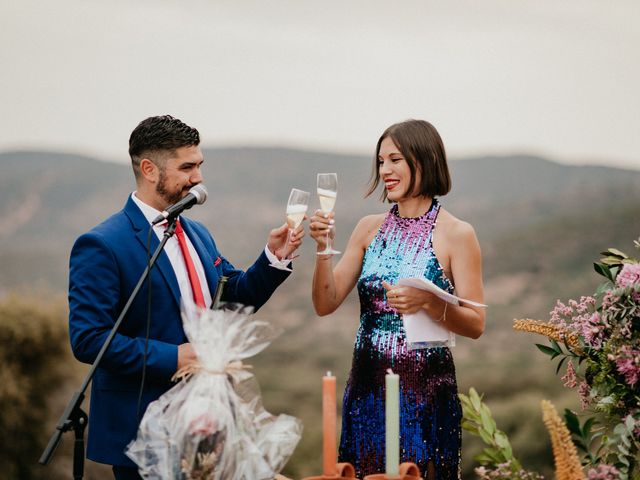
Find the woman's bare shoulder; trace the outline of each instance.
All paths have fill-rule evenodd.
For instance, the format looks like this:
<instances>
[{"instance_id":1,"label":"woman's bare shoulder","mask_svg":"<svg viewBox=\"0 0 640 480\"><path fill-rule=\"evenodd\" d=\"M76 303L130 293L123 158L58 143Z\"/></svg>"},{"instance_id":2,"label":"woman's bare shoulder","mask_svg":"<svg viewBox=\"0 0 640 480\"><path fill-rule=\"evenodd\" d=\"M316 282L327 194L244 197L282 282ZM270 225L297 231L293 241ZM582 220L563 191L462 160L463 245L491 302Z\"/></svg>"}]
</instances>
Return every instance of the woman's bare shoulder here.
<instances>
[{"instance_id":1,"label":"woman's bare shoulder","mask_svg":"<svg viewBox=\"0 0 640 480\"><path fill-rule=\"evenodd\" d=\"M449 242L460 242L464 243L471 242L477 242L475 230L471 224L456 217L446 210L442 209L441 210L438 216L438 223L442 228L444 234Z\"/></svg>"},{"instance_id":2,"label":"woman's bare shoulder","mask_svg":"<svg viewBox=\"0 0 640 480\"><path fill-rule=\"evenodd\" d=\"M386 213L376 214L368 215L360 219L353 232L353 237L368 245L377 232L386 217Z\"/></svg>"},{"instance_id":3,"label":"woman's bare shoulder","mask_svg":"<svg viewBox=\"0 0 640 480\"><path fill-rule=\"evenodd\" d=\"M387 214L385 213L381 213L377 214L373 214L362 217L358 222L358 226L365 227L374 227L377 229L381 225L385 218Z\"/></svg>"}]
</instances>

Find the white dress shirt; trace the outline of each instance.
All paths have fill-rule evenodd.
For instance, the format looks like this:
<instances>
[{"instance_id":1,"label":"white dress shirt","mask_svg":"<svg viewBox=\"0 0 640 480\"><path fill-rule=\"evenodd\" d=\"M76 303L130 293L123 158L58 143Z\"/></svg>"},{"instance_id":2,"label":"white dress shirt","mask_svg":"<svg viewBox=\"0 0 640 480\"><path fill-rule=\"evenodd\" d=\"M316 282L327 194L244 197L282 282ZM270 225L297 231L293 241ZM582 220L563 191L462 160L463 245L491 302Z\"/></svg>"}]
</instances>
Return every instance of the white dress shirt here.
<instances>
[{"instance_id":1,"label":"white dress shirt","mask_svg":"<svg viewBox=\"0 0 640 480\"><path fill-rule=\"evenodd\" d=\"M164 250L168 257L172 266L177 279L180 291L181 297L187 298L193 300L193 292L184 258L179 246L177 238L173 235L169 239L165 245ZM205 274L203 265L187 233L185 232L186 243L200 281L204 298L205 305L211 306L212 302L212 298ZM140 209L150 224L161 212L150 206L145 203L136 196L136 192L132 192L132 199ZM166 227L166 223L153 226L155 233L160 240L163 238Z\"/></svg>"}]
</instances>

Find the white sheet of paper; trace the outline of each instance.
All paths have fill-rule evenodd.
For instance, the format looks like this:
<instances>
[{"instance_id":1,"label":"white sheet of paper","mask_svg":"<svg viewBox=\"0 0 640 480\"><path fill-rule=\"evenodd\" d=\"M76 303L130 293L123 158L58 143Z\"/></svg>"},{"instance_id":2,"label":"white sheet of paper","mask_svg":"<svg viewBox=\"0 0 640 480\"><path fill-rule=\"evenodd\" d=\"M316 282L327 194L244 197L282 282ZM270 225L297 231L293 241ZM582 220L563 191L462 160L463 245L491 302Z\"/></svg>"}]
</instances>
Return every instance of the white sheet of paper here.
<instances>
[{"instance_id":1,"label":"white sheet of paper","mask_svg":"<svg viewBox=\"0 0 640 480\"><path fill-rule=\"evenodd\" d=\"M434 321L424 310L420 310L413 314L403 314L403 321L409 348L421 348L442 345L451 347L455 345L455 335L446 328L443 322ZM413 277L411 278L403 278L398 280L398 285L409 286L429 291L445 301L452 304L457 305L464 303L479 307L486 307L487 305L460 298L440 288L428 280L421 278Z\"/></svg>"},{"instance_id":2,"label":"white sheet of paper","mask_svg":"<svg viewBox=\"0 0 640 480\"><path fill-rule=\"evenodd\" d=\"M398 285L409 286L429 291L445 301L452 304L457 305L464 303L477 307L487 307L487 305L473 301L460 298L442 289L429 280L422 278L413 277L411 278L402 278L398 280Z\"/></svg>"},{"instance_id":3,"label":"white sheet of paper","mask_svg":"<svg viewBox=\"0 0 640 480\"><path fill-rule=\"evenodd\" d=\"M423 309L413 314L403 314L403 322L405 329L407 342L409 343L409 348L417 348L441 345L454 346L454 334L444 327L444 324L433 320L429 316Z\"/></svg>"}]
</instances>

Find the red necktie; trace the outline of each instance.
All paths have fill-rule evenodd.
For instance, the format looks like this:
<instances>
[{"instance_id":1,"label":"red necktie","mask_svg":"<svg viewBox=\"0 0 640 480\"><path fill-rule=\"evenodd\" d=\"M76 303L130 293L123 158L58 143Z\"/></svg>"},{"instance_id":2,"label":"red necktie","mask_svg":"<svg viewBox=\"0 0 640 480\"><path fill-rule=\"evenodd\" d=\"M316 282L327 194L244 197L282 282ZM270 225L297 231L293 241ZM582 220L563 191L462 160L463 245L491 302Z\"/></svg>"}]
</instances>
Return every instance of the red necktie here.
<instances>
[{"instance_id":1,"label":"red necktie","mask_svg":"<svg viewBox=\"0 0 640 480\"><path fill-rule=\"evenodd\" d=\"M177 240L184 258L190 283L192 288L194 300L197 305L202 308L206 307L203 293L200 281L188 248L184 232L184 231L178 218L176 221L176 228L175 232Z\"/></svg>"}]
</instances>

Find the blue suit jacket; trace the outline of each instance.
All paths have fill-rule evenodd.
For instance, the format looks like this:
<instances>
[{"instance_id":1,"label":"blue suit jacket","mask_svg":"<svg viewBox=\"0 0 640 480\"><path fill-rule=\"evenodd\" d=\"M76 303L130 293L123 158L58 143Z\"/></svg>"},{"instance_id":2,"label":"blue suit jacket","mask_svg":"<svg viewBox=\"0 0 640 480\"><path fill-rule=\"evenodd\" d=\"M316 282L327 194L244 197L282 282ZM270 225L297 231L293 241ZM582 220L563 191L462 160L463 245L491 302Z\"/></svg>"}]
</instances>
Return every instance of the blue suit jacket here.
<instances>
[{"instance_id":1,"label":"blue suit jacket","mask_svg":"<svg viewBox=\"0 0 640 480\"><path fill-rule=\"evenodd\" d=\"M69 294L69 325L71 345L76 359L92 364L145 268L147 263L147 241L150 224L130 197L123 209L75 241L70 259ZM148 280L136 297L94 376L92 384L87 457L95 461L115 465L134 465L124 454L125 447L136 437L138 422L136 414L145 345ZM177 368L177 347L186 341L180 315L180 293L177 280L167 255L162 251L150 277L152 291L151 324L146 365L146 377L141 409L141 415L150 403L172 386L170 378ZM181 222L202 261L210 290L214 292L220 275L229 276L222 299L260 308L289 273L270 267L264 252L246 272L236 269L220 255L212 237L202 224L182 217ZM157 235L151 234L151 252L160 244Z\"/></svg>"}]
</instances>

